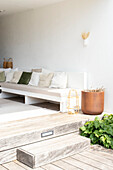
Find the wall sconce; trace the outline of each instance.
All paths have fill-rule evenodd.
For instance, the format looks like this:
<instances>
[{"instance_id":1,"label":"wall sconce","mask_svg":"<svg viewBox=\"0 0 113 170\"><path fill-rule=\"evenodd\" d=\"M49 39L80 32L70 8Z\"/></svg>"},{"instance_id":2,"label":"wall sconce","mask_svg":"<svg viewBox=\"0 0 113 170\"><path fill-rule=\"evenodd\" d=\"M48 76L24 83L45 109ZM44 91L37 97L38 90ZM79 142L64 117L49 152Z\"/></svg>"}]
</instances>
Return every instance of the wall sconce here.
<instances>
[{"instance_id":1,"label":"wall sconce","mask_svg":"<svg viewBox=\"0 0 113 170\"><path fill-rule=\"evenodd\" d=\"M88 41L90 33L90 32L86 33L82 33L83 45L86 46L88 45Z\"/></svg>"}]
</instances>

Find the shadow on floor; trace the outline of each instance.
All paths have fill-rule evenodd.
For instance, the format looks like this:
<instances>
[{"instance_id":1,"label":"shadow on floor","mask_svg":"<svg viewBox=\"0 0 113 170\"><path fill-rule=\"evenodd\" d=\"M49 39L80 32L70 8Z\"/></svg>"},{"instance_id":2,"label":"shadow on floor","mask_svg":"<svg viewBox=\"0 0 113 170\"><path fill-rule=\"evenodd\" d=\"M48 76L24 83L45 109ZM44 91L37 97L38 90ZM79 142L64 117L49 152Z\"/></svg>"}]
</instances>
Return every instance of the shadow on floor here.
<instances>
[{"instance_id":1,"label":"shadow on floor","mask_svg":"<svg viewBox=\"0 0 113 170\"><path fill-rule=\"evenodd\" d=\"M60 105L58 104L47 102L43 102L45 103L41 103L31 104L34 106L38 106L39 107L48 109L53 110L59 111L60 109ZM17 97L13 97L8 99L10 100L22 103L24 103L24 97L23 96L19 96Z\"/></svg>"}]
</instances>

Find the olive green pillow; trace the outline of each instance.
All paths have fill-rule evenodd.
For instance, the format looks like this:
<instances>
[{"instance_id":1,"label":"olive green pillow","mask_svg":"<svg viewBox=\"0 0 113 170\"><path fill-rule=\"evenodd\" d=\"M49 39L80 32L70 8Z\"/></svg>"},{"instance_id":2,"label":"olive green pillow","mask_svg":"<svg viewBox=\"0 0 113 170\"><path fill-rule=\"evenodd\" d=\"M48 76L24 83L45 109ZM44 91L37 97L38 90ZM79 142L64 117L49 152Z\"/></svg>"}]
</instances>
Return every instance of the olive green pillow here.
<instances>
[{"instance_id":1,"label":"olive green pillow","mask_svg":"<svg viewBox=\"0 0 113 170\"><path fill-rule=\"evenodd\" d=\"M29 82L31 78L32 73L30 72L23 72L18 83L19 84L23 84L27 85Z\"/></svg>"},{"instance_id":2,"label":"olive green pillow","mask_svg":"<svg viewBox=\"0 0 113 170\"><path fill-rule=\"evenodd\" d=\"M5 76L5 72L3 71L4 72L0 72L0 82L5 82L6 78Z\"/></svg>"}]
</instances>

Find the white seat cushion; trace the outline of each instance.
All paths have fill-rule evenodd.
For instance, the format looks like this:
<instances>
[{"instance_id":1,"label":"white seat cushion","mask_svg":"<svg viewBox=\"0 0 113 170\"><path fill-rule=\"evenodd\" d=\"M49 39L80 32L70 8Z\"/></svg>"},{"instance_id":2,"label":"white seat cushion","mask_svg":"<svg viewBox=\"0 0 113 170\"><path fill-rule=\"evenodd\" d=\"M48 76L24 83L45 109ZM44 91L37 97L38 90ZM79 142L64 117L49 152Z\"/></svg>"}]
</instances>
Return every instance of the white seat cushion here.
<instances>
[{"instance_id":1,"label":"white seat cushion","mask_svg":"<svg viewBox=\"0 0 113 170\"><path fill-rule=\"evenodd\" d=\"M64 72L56 72L56 74L55 72L51 83L50 88L66 88L67 86L67 74Z\"/></svg>"}]
</instances>

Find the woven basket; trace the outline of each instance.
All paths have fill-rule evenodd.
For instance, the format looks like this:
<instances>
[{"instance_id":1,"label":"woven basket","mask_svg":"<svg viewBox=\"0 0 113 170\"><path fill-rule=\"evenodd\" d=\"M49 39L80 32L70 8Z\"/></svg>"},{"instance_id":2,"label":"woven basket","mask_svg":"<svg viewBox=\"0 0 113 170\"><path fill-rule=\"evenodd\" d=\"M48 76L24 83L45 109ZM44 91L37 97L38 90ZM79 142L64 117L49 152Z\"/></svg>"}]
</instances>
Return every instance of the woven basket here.
<instances>
[{"instance_id":1,"label":"woven basket","mask_svg":"<svg viewBox=\"0 0 113 170\"><path fill-rule=\"evenodd\" d=\"M7 68L7 62L5 58L4 59L3 64L3 68Z\"/></svg>"},{"instance_id":2,"label":"woven basket","mask_svg":"<svg viewBox=\"0 0 113 170\"><path fill-rule=\"evenodd\" d=\"M9 68L13 68L13 62L12 58L9 58L6 65L8 65L5 67Z\"/></svg>"}]
</instances>

